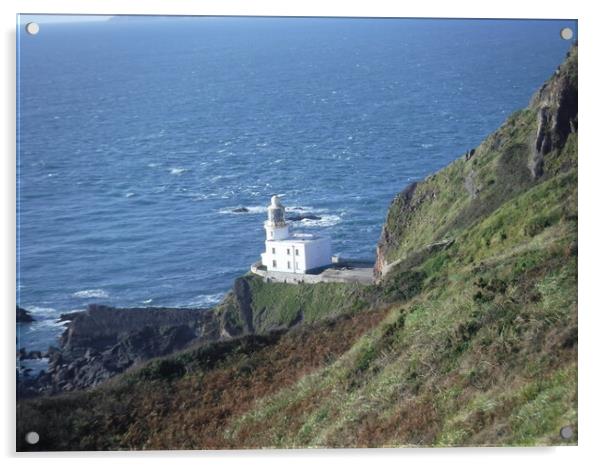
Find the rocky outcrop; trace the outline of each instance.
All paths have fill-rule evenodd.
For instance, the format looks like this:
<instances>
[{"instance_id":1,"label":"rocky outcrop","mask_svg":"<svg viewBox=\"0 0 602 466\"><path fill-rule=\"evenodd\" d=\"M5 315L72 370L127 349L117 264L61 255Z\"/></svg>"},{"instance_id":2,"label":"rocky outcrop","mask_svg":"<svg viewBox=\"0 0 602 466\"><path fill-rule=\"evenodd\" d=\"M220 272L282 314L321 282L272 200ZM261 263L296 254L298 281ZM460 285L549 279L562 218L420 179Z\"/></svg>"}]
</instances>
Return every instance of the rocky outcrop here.
<instances>
[{"instance_id":1,"label":"rocky outcrop","mask_svg":"<svg viewBox=\"0 0 602 466\"><path fill-rule=\"evenodd\" d=\"M35 320L28 311L22 308L17 305L16 308L16 322L19 323L30 323L34 321Z\"/></svg>"},{"instance_id":2,"label":"rocky outcrop","mask_svg":"<svg viewBox=\"0 0 602 466\"><path fill-rule=\"evenodd\" d=\"M27 393L53 393L91 387L131 367L148 359L169 354L187 347L196 342L205 341L215 341L221 337L219 318L209 309L144 308L121 309L91 304L86 311L62 315L61 320L68 321L67 327L60 339L60 347L50 349L47 355L49 360L48 370L39 374L37 378L23 382Z\"/></svg>"},{"instance_id":3,"label":"rocky outcrop","mask_svg":"<svg viewBox=\"0 0 602 466\"><path fill-rule=\"evenodd\" d=\"M376 259L374 269L375 278L378 280L389 267L387 260L389 250L394 243L394 238L403 233L405 226L403 220L409 212L415 209L421 200L414 200L414 196L419 183L414 182L409 185L400 193L394 198L389 208L386 221L382 231L381 236L377 244Z\"/></svg>"},{"instance_id":4,"label":"rocky outcrop","mask_svg":"<svg viewBox=\"0 0 602 466\"><path fill-rule=\"evenodd\" d=\"M248 281L242 278L239 278L235 280L233 292L236 298L241 318L243 322L244 333L254 333L255 331L253 323L253 312L251 307L252 295Z\"/></svg>"},{"instance_id":5,"label":"rocky outcrop","mask_svg":"<svg viewBox=\"0 0 602 466\"><path fill-rule=\"evenodd\" d=\"M568 54L566 62L557 69L554 76L546 83L542 87L532 99L530 108L537 111L537 129L533 143L531 159L529 166L533 178L539 178L544 174L545 156L553 151L563 147L569 135L578 131L578 108L577 69L578 63L576 45Z\"/></svg>"}]
</instances>

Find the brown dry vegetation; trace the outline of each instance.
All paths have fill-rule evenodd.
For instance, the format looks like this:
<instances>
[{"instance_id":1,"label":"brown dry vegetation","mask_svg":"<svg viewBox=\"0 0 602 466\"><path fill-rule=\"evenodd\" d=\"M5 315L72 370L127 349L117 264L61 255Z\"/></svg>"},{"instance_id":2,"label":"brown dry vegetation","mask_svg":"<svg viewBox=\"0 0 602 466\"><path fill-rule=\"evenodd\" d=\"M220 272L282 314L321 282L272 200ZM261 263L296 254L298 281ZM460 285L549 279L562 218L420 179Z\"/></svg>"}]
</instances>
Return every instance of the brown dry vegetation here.
<instances>
[{"instance_id":1,"label":"brown dry vegetation","mask_svg":"<svg viewBox=\"0 0 602 466\"><path fill-rule=\"evenodd\" d=\"M352 345L358 337L378 324L386 313L386 309L351 316L347 315L313 325L296 328L286 333L276 332L264 337L248 336L221 346L219 360L213 361L202 348L187 359L192 373L171 379L164 374L154 380L143 370L136 370L114 380L109 386L94 390L55 397L40 403L34 400L24 406L20 418L28 423L19 433L34 430L40 433L42 440L34 449L126 449L133 448L156 449L232 448L241 445L225 438L224 433L229 419L247 411L255 401L293 384L302 377L334 361ZM61 429L57 431L55 423L60 416Z\"/></svg>"}]
</instances>

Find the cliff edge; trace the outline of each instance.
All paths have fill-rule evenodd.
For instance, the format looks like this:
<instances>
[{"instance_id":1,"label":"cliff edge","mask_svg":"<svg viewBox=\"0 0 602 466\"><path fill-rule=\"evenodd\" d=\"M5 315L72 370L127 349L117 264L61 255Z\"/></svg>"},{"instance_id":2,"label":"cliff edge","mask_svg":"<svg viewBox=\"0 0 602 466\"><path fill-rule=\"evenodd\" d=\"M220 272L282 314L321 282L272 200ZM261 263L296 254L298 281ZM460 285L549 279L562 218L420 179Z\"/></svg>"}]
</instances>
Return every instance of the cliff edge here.
<instances>
[{"instance_id":1,"label":"cliff edge","mask_svg":"<svg viewBox=\"0 0 602 466\"><path fill-rule=\"evenodd\" d=\"M378 244L374 272L376 280L381 280L394 265L433 248L443 247L455 239L459 232L489 215L509 200L557 174L576 167L577 122L577 47L573 46L563 63L533 97L528 107L511 115L503 125L476 148L469 151L447 167L420 182L411 184L395 197L390 205Z\"/></svg>"}]
</instances>

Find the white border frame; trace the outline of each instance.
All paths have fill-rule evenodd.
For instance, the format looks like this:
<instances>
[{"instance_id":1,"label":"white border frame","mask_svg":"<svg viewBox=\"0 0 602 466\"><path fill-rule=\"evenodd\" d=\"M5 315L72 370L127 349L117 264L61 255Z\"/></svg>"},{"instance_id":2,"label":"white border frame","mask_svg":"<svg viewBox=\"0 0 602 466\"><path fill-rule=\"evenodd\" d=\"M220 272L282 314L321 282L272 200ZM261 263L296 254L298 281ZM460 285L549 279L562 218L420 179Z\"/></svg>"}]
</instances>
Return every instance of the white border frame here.
<instances>
[{"instance_id":1,"label":"white border frame","mask_svg":"<svg viewBox=\"0 0 602 466\"><path fill-rule=\"evenodd\" d=\"M602 198L598 178L602 171L598 133L599 113L602 108L599 87L602 71L597 53L601 50L600 31L602 27L593 1L542 1L508 0L493 3L464 0L445 1L425 0L418 2L388 2L384 0L292 0L221 0L85 0L3 0L0 4L2 11L3 54L2 93L3 110L0 114L4 151L1 188L3 225L2 232L2 287L5 346L2 361L10 375L1 387L6 414L0 428L3 456L24 458L28 461L41 459L47 465L71 463L80 465L83 457L91 464L105 464L107 459L124 460L156 464L170 458L188 463L211 460L233 465L243 460L250 464L272 465L317 463L326 465L334 460L342 460L352 465L375 461L381 464L398 464L405 461L432 464L490 465L544 461L549 465L589 462L601 456L596 447L599 433L600 403L597 396L601 383L597 341L601 325L596 282L601 262L598 229L598 200ZM14 394L15 390L14 354L15 250L15 32L17 13L132 14L315 16L524 18L575 18L579 20L580 89L579 236L581 253L579 257L579 350L579 447L525 448L482 448L428 449L330 450L187 452L140 452L15 454Z\"/></svg>"}]
</instances>

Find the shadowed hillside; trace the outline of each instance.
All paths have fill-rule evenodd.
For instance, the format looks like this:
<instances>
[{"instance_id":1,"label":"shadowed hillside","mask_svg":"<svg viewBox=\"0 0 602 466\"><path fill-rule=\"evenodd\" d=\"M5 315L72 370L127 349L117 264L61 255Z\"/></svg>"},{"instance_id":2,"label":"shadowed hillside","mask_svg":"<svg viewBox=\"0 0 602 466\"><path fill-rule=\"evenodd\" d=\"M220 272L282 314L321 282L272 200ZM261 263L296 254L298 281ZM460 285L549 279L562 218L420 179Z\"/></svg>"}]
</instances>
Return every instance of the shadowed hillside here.
<instances>
[{"instance_id":1,"label":"shadowed hillside","mask_svg":"<svg viewBox=\"0 0 602 466\"><path fill-rule=\"evenodd\" d=\"M249 275L238 280L232 292L215 311L230 337L221 342L206 343L139 365L93 389L20 401L18 408L18 450L345 447L576 444L577 438L562 441L558 432L564 425L577 426L577 47L524 110L515 113L482 144L432 176L405 189L392 201L378 246L375 286L269 284ZM40 434L40 443L31 447L23 442L24 435L33 429Z\"/></svg>"}]
</instances>

